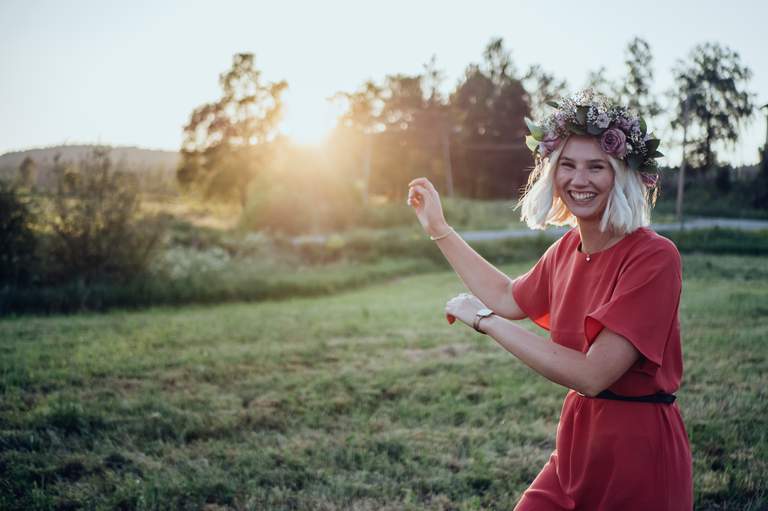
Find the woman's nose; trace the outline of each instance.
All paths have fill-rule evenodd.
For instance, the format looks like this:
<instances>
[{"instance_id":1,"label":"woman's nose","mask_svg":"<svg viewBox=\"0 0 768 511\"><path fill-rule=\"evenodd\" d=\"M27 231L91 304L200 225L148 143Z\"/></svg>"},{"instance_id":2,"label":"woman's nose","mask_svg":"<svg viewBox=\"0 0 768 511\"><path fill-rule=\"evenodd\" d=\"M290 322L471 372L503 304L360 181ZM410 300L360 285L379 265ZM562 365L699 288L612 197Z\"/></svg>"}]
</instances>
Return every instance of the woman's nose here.
<instances>
[{"instance_id":1,"label":"woman's nose","mask_svg":"<svg viewBox=\"0 0 768 511\"><path fill-rule=\"evenodd\" d=\"M583 184L585 185L589 183L589 175L588 171L584 170L576 170L572 175L572 184Z\"/></svg>"}]
</instances>

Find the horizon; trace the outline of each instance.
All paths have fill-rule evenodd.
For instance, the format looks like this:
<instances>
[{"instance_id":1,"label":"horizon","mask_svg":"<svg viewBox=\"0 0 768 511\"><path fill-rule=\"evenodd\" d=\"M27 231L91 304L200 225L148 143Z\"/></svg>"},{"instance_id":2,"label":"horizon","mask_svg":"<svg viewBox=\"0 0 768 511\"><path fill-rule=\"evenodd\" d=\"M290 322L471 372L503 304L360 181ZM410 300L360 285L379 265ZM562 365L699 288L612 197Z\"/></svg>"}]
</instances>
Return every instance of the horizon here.
<instances>
[{"instance_id":1,"label":"horizon","mask_svg":"<svg viewBox=\"0 0 768 511\"><path fill-rule=\"evenodd\" d=\"M735 50L754 74L748 89L757 93L756 107L768 103L768 62L761 56L766 40L759 21L768 17L768 5L755 1L723 6L715 2L644 3L650 8L633 13L633 26L625 26L625 9L590 1L574 6L564 2L548 3L549 11L573 22L556 26L558 38L536 30L543 11L533 2L504 3L485 2L469 8L428 3L393 2L375 12L379 18L372 24L365 6L334 2L320 6L290 1L261 11L258 5L232 2L214 11L209 4L173 2L161 5L107 6L88 0L65 6L49 1L31 3L15 0L0 5L0 40L7 49L0 57L0 70L6 77L0 84L0 116L15 121L0 128L0 154L64 145L104 145L176 152L181 148L182 128L194 108L220 98L218 76L230 66L233 53L252 52L263 83L287 80L289 88L283 96L285 111L280 133L305 146L320 146L343 109L325 100L338 91L352 92L369 79L379 83L389 74L418 74L433 54L445 78L440 91L451 91L468 65L482 61L482 49L494 37L502 37L519 75L534 63L568 83L569 92L583 86L589 72L604 66L611 81L622 75L625 45L636 35L648 41L654 58L654 93L665 106L662 92L671 86L671 67L698 43L712 40ZM766 133L765 111L758 110L733 150L715 145L721 159L736 166L755 164ZM661 133L665 166L679 164L679 147L673 148L663 116L650 129ZM207 32L209 26L220 26L219 31ZM677 26L679 20L687 17L685 26ZM745 9L753 14L743 20ZM699 33L713 34L700 40Z\"/></svg>"}]
</instances>

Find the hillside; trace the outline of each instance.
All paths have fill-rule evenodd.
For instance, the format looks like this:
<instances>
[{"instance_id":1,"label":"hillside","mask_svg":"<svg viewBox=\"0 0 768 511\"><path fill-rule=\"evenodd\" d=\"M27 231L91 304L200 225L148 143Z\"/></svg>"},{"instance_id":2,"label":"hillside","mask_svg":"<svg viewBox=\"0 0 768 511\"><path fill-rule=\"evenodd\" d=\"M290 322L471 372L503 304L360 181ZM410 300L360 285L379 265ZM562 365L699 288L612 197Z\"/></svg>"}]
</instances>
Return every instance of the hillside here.
<instances>
[{"instance_id":1,"label":"hillside","mask_svg":"<svg viewBox=\"0 0 768 511\"><path fill-rule=\"evenodd\" d=\"M10 152L0 155L0 170L12 169L16 171L25 157L30 156L40 167L52 165L54 156L59 153L64 161L77 161L83 158L96 145L63 145L43 148L38 148L21 151ZM118 146L112 148L110 155L115 163L124 162L127 168L136 170L165 168L170 169L175 169L179 158L179 152L173 151L147 149L131 146Z\"/></svg>"},{"instance_id":2,"label":"hillside","mask_svg":"<svg viewBox=\"0 0 768 511\"><path fill-rule=\"evenodd\" d=\"M23 160L28 156L33 159L36 165L36 183L43 186L50 182L49 175L52 169L55 155L59 154L62 161L76 163L86 157L88 153L96 145L63 145L10 152L0 155L0 179L14 179L18 176L19 168ZM145 178L164 181L175 178L175 172L179 159L179 153L175 151L170 151L147 149L131 146L117 146L111 148L110 157L116 167L126 171L140 173Z\"/></svg>"}]
</instances>

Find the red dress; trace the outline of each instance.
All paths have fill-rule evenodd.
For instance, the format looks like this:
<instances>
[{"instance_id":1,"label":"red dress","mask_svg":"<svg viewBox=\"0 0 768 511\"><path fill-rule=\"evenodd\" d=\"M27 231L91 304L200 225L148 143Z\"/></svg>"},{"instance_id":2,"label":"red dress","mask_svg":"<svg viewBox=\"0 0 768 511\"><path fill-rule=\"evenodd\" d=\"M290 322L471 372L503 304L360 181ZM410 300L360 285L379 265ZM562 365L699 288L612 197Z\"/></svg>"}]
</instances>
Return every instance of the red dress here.
<instances>
[{"instance_id":1,"label":"red dress","mask_svg":"<svg viewBox=\"0 0 768 511\"><path fill-rule=\"evenodd\" d=\"M646 227L640 227L610 247L590 255L590 262L580 250L580 235L576 226L551 245L533 268L513 282L512 293L520 307L532 321L549 331L553 342L585 353L604 327L622 335L642 353L640 359L608 389L623 395L646 395L661 391L673 393L679 388L683 369L678 311L682 286L681 258L675 244ZM556 436L556 447L549 460L518 502L516 511L549 510L632 511L691 510L693 501L692 460L687 434L677 402L670 404L618 401L586 397L570 389L564 399Z\"/></svg>"}]
</instances>

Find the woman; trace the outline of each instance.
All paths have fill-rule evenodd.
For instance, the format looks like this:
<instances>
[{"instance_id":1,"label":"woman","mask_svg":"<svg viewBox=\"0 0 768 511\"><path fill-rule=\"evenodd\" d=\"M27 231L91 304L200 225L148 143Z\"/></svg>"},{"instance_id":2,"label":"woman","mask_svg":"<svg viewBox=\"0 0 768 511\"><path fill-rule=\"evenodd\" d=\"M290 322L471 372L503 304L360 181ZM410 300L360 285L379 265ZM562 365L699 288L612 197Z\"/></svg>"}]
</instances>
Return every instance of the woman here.
<instances>
[{"instance_id":1,"label":"woman","mask_svg":"<svg viewBox=\"0 0 768 511\"><path fill-rule=\"evenodd\" d=\"M553 244L527 273L511 280L468 246L445 221L437 191L425 177L410 182L408 199L425 231L430 235L473 295L464 293L449 300L444 309L450 322L455 318L490 336L539 374L567 388L556 435L556 447L548 461L517 504L515 510L689 510L693 507L692 460L687 434L674 394L680 384L683 370L678 313L682 281L681 258L675 245L649 228L651 202L656 203L658 140L647 133L644 121L627 109L610 103L588 89L563 100L540 126L526 119L532 134L526 139L537 160L521 202L522 218L531 228L544 229L546 224L573 226ZM548 340L512 323L526 317L551 333Z\"/></svg>"}]
</instances>

